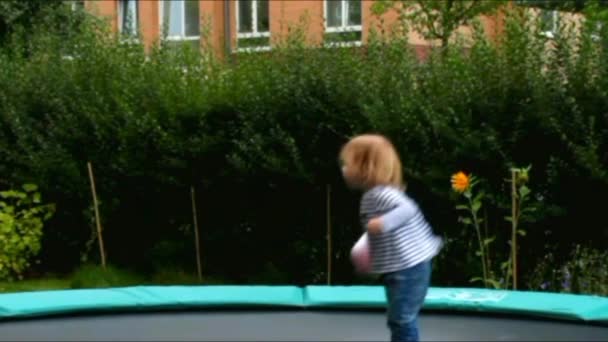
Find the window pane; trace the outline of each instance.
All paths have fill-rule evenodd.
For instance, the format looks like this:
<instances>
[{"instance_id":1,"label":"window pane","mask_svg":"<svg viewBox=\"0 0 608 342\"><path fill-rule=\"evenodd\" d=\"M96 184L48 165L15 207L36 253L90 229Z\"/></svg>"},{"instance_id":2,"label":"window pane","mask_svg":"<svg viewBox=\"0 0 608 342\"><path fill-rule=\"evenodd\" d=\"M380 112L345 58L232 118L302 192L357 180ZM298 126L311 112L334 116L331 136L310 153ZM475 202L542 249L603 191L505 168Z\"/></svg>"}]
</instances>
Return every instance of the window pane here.
<instances>
[{"instance_id":1,"label":"window pane","mask_svg":"<svg viewBox=\"0 0 608 342\"><path fill-rule=\"evenodd\" d=\"M187 0L185 7L186 12L185 15L186 24L185 28L186 32L186 36L200 36L200 27L199 4L199 0Z\"/></svg>"},{"instance_id":2,"label":"window pane","mask_svg":"<svg viewBox=\"0 0 608 342\"><path fill-rule=\"evenodd\" d=\"M164 46L170 49L171 50L180 50L184 48L190 48L194 50L195 51L200 51L201 47L200 44L200 40L196 39L191 39L193 40L172 40L164 42Z\"/></svg>"},{"instance_id":3,"label":"window pane","mask_svg":"<svg viewBox=\"0 0 608 342\"><path fill-rule=\"evenodd\" d=\"M182 1L169 1L165 0L163 3L163 29L166 28L169 36L182 36L182 25L183 3Z\"/></svg>"},{"instance_id":4,"label":"window pane","mask_svg":"<svg viewBox=\"0 0 608 342\"><path fill-rule=\"evenodd\" d=\"M361 25L361 0L349 0L348 5L348 25Z\"/></svg>"},{"instance_id":5,"label":"window pane","mask_svg":"<svg viewBox=\"0 0 608 342\"><path fill-rule=\"evenodd\" d=\"M258 28L258 32L268 32L269 30L269 4L268 0L258 0L257 3Z\"/></svg>"},{"instance_id":6,"label":"window pane","mask_svg":"<svg viewBox=\"0 0 608 342\"><path fill-rule=\"evenodd\" d=\"M327 27L340 27L342 22L342 1L330 0L326 0L327 12Z\"/></svg>"},{"instance_id":7,"label":"window pane","mask_svg":"<svg viewBox=\"0 0 608 342\"><path fill-rule=\"evenodd\" d=\"M238 7L239 15L239 27L238 31L241 33L247 33L252 32L252 4L251 0L238 0L239 9Z\"/></svg>"},{"instance_id":8,"label":"window pane","mask_svg":"<svg viewBox=\"0 0 608 342\"><path fill-rule=\"evenodd\" d=\"M119 6L120 24L123 32L125 32L127 29L129 21L128 14L128 0L123 0L119 1Z\"/></svg>"},{"instance_id":9,"label":"window pane","mask_svg":"<svg viewBox=\"0 0 608 342\"><path fill-rule=\"evenodd\" d=\"M547 10L543 10L541 11L541 15L540 22L541 30L545 32L550 31L550 32L554 31L554 12L552 11Z\"/></svg>"},{"instance_id":10,"label":"window pane","mask_svg":"<svg viewBox=\"0 0 608 342\"><path fill-rule=\"evenodd\" d=\"M137 1L133 0L120 0L120 6L121 24L122 32L126 34L133 35L137 34Z\"/></svg>"},{"instance_id":11,"label":"window pane","mask_svg":"<svg viewBox=\"0 0 608 342\"><path fill-rule=\"evenodd\" d=\"M138 4L136 0L130 0L128 6L128 19L127 17L128 23L129 31L132 35L137 33L138 13Z\"/></svg>"}]
</instances>

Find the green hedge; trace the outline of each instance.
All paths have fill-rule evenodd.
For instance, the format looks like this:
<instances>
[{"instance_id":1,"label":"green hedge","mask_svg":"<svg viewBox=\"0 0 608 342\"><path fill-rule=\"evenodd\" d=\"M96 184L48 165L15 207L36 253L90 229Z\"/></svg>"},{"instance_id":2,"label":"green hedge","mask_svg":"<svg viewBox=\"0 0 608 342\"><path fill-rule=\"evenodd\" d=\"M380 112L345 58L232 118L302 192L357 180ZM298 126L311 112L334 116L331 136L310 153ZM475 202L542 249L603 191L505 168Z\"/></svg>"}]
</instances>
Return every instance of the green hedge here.
<instances>
[{"instance_id":1,"label":"green hedge","mask_svg":"<svg viewBox=\"0 0 608 342\"><path fill-rule=\"evenodd\" d=\"M457 222L448 177L459 169L476 173L494 193L495 208L507 199L503 179L512 165L532 165L531 182L539 209L528 226L529 235L522 240L522 271L527 272L544 252L544 243L557 243L567 252L570 242L601 244L608 235L602 210L608 193L608 116L606 31L595 41L589 31L578 42L569 39L567 27L553 42L533 31L533 22L517 11L507 14L505 34L497 44L478 35L470 48L450 50L448 56L434 53L424 62L419 61L404 39L381 36L364 49L330 48L302 49L296 38L270 53L237 54L234 64L222 64L207 52L202 56L191 50L159 47L147 54L140 44L121 42L107 32L104 25L89 17L67 36L42 21L25 40L17 30L0 50L0 179L4 188L28 182L39 184L47 201L57 204L57 213L45 230L41 268L67 272L83 260L96 259L93 213L86 163L93 162L109 261L145 271L171 262L194 268L194 247L191 217L190 186L197 188L204 272L243 283L265 272L276 282L309 284L325 281L325 187L331 184L335 282L356 282L346 254L360 230L357 224L357 196L343 186L336 159L339 148L352 134L373 131L389 135L402 154L411 195L420 202L436 230L451 241L436 265L436 280L447 285L465 284L480 271L469 243L474 236ZM492 211L491 228L496 230L506 254L508 229Z\"/></svg>"}]
</instances>

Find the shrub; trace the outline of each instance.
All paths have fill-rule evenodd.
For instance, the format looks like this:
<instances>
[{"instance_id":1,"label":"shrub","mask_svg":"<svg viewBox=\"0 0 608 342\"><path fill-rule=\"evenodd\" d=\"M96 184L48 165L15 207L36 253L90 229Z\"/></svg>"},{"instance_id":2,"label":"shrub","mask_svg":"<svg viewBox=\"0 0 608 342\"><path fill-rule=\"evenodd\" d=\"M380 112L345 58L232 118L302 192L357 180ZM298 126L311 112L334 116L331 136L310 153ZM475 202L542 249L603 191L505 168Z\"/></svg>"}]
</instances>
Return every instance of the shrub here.
<instances>
[{"instance_id":1,"label":"shrub","mask_svg":"<svg viewBox=\"0 0 608 342\"><path fill-rule=\"evenodd\" d=\"M360 233L357 212L357 196L344 187L336 157L341 145L354 134L375 130L393 139L403 158L409 193L420 203L436 231L451 243L438 260L436 282L461 285L480 273L469 243L475 241L471 231L460 229L450 197L449 176L455 170L472 171L486 181L487 193L503 194L503 171L517 165L532 165L536 211L525 244L533 246L573 239L571 227L577 226L576 242L603 241L608 234L602 223L602 202L608 192L605 170L608 162L608 109L605 29L596 40L588 24L579 37L566 26L552 41L539 34L535 21L517 8L505 13L505 32L496 42L485 37L477 26L471 45L454 44L445 54L431 51L422 63L403 37L378 34L366 48L303 48L302 35L288 36L280 48L268 53L236 54L234 63L221 64L216 58L189 50L156 47L147 52L141 44L121 42L102 22L84 16L80 27L67 35L50 24L53 20L37 20L25 40L16 29L0 53L0 167L4 184L18 184L35 179L49 200L60 205L40 254L46 268L70 270L78 261L91 236L90 188L86 170L87 160L94 166L109 262L151 270L163 256L155 247L161 241L192 241L192 233L184 234L177 228L192 225L190 186L196 187L203 258L206 272L237 282L249 282L268 265L267 276L302 284L326 281L326 185L332 185L331 216L334 233L334 282L355 282L347 251ZM167 263L189 269L195 255L170 251ZM538 258L538 248L521 249L520 258L531 260ZM492 198L496 208L508 198ZM486 216L501 221L497 209Z\"/></svg>"},{"instance_id":2,"label":"shrub","mask_svg":"<svg viewBox=\"0 0 608 342\"><path fill-rule=\"evenodd\" d=\"M608 295L608 272L605 267L608 260L608 252L592 248L576 245L566 259L556 257L554 253L548 253L544 257L537 265L529 279L529 288L533 290L583 294L591 294L603 296Z\"/></svg>"},{"instance_id":3,"label":"shrub","mask_svg":"<svg viewBox=\"0 0 608 342\"><path fill-rule=\"evenodd\" d=\"M50 219L55 209L53 204L42 204L41 194L35 184L24 184L21 190L9 190L0 192L0 280L8 280L21 279L32 263L32 259L38 256L41 246L44 222Z\"/></svg>"}]
</instances>

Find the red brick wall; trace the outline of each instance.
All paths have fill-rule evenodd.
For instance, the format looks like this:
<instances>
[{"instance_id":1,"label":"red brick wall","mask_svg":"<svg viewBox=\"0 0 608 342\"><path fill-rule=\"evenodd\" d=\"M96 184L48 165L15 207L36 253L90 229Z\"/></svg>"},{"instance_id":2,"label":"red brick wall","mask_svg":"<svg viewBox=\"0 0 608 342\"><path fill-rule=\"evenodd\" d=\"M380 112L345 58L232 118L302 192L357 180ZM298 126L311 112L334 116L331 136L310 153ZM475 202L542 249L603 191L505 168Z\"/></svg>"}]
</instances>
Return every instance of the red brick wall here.
<instances>
[{"instance_id":1,"label":"red brick wall","mask_svg":"<svg viewBox=\"0 0 608 342\"><path fill-rule=\"evenodd\" d=\"M322 40L324 28L324 0L270 0L270 7L269 7L271 39L287 34L289 25L297 25L302 17L307 17L307 38L309 42L317 43ZM224 0L200 0L200 6L201 20L209 20L212 47L222 55L224 51ZM159 0L139 0L139 26L144 42L148 47L160 38L159 9L160 5ZM108 19L113 30L117 30L118 0L87 0L86 9ZM368 29L373 26L379 29L380 21L370 12L374 0L362 0L362 9L363 43L368 39ZM424 47L432 44L416 34L411 32L409 39L412 43L423 56L428 49ZM489 35L493 37L500 33L501 28L497 24L496 18L484 18L483 23ZM231 36L232 47L236 46L236 19L235 15L236 3L232 0L230 4L231 20ZM384 21L383 28L388 32L397 19L397 11L390 11L381 17Z\"/></svg>"}]
</instances>

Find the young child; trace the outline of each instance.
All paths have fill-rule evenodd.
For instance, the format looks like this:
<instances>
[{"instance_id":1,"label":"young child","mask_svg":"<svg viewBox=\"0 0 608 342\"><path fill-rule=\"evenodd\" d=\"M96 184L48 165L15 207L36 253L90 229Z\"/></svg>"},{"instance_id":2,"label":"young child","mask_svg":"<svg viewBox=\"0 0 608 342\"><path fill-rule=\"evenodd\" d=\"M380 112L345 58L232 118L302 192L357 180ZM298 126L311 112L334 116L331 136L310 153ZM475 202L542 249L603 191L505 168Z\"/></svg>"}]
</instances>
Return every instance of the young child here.
<instances>
[{"instance_id":1,"label":"young child","mask_svg":"<svg viewBox=\"0 0 608 342\"><path fill-rule=\"evenodd\" d=\"M344 179L349 186L363 191L360 206L360 218L363 226L367 232L371 259L371 273L380 275L385 288L388 302L387 322L391 333L391 341L419 341L419 336L417 319L430 283L432 259L438 254L442 246L442 240L434 234L418 206L404 191L401 162L393 145L383 135L360 135L350 140L342 149L340 156Z\"/></svg>"}]
</instances>

